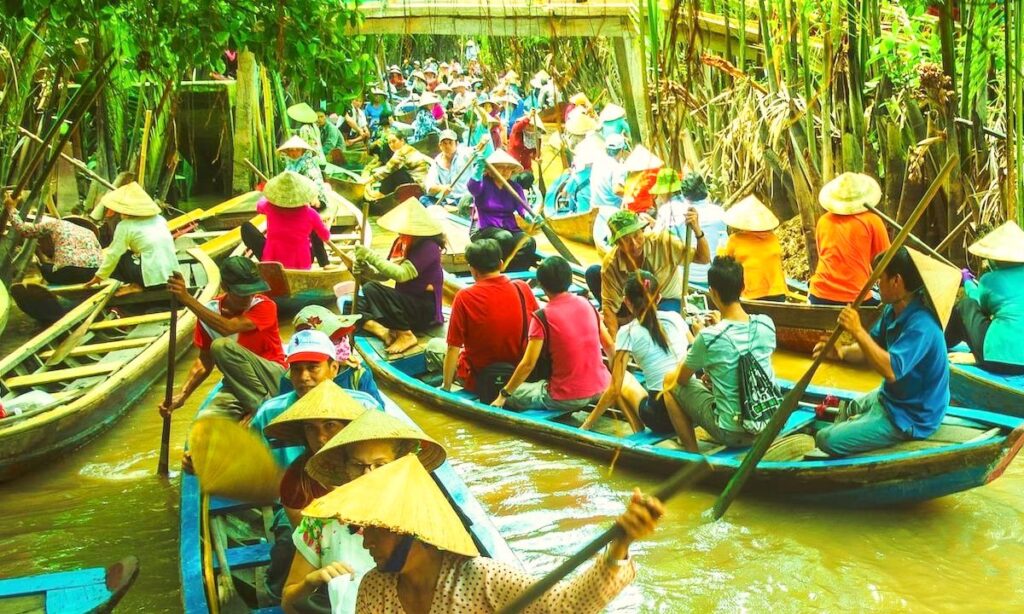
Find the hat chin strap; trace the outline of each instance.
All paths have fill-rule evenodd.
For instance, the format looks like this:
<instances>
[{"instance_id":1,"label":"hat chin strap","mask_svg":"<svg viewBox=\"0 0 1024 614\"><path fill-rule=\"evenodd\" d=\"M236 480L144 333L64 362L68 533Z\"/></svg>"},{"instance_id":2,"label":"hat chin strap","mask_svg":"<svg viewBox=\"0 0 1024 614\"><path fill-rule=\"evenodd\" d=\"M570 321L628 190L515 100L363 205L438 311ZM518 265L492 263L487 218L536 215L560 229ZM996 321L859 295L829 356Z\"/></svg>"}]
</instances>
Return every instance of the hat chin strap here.
<instances>
[{"instance_id":1,"label":"hat chin strap","mask_svg":"<svg viewBox=\"0 0 1024 614\"><path fill-rule=\"evenodd\" d=\"M384 566L381 570L386 573L397 573L401 572L405 565L412 545L416 539L411 535L403 535L399 542L392 552Z\"/></svg>"}]
</instances>

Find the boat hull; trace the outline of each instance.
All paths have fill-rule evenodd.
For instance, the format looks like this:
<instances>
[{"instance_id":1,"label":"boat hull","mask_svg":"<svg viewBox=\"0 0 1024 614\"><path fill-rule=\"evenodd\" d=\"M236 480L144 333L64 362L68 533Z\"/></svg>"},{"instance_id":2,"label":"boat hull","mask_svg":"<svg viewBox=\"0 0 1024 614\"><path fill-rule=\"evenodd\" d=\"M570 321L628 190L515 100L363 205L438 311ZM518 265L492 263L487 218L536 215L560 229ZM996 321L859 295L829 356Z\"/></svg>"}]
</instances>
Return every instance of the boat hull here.
<instances>
[{"instance_id":1,"label":"boat hull","mask_svg":"<svg viewBox=\"0 0 1024 614\"><path fill-rule=\"evenodd\" d=\"M746 313L767 315L773 320L776 330L777 348L806 354L810 354L817 343L829 335L835 327L842 307L756 300L743 300L742 304ZM868 328L875 322L881 311L881 307L860 307L859 312L863 326Z\"/></svg>"},{"instance_id":2,"label":"boat hull","mask_svg":"<svg viewBox=\"0 0 1024 614\"><path fill-rule=\"evenodd\" d=\"M566 239L585 244L594 245L594 223L598 216L598 209L594 208L582 213L574 213L547 217L547 223L556 234ZM516 222L523 231L528 231L531 224L516 213Z\"/></svg>"},{"instance_id":3,"label":"boat hull","mask_svg":"<svg viewBox=\"0 0 1024 614\"><path fill-rule=\"evenodd\" d=\"M975 407L996 413L1019 417L1024 417L1024 375L1008 376L991 373L973 365L950 364L950 391L953 403L960 406Z\"/></svg>"},{"instance_id":4,"label":"boat hull","mask_svg":"<svg viewBox=\"0 0 1024 614\"><path fill-rule=\"evenodd\" d=\"M136 557L130 556L106 568L94 568L52 573L20 578L0 579L0 610L10 612L38 612L96 614L110 612L132 586L138 575L139 563Z\"/></svg>"}]
</instances>

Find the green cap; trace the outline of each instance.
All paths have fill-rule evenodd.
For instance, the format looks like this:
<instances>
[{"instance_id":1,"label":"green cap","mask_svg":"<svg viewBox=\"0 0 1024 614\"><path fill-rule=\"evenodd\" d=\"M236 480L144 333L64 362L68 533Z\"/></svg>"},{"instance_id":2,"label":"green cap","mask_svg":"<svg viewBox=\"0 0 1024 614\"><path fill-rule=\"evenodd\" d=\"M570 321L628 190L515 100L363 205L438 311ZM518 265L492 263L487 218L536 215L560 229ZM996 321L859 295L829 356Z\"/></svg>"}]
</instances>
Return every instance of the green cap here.
<instances>
[{"instance_id":1,"label":"green cap","mask_svg":"<svg viewBox=\"0 0 1024 614\"><path fill-rule=\"evenodd\" d=\"M668 168L662 168L658 173L655 185L648 191L653 195L661 195L674 193L680 191L682 187L682 181L679 175L674 169Z\"/></svg>"},{"instance_id":2,"label":"green cap","mask_svg":"<svg viewBox=\"0 0 1024 614\"><path fill-rule=\"evenodd\" d=\"M619 210L610 216L607 222L611 235L610 243L615 244L623 237L632 233L643 229L647 226L647 222L640 219L636 213L626 210Z\"/></svg>"},{"instance_id":3,"label":"green cap","mask_svg":"<svg viewBox=\"0 0 1024 614\"><path fill-rule=\"evenodd\" d=\"M222 286L230 293L241 296L249 296L267 291L271 288L261 276L255 263L251 260L242 256L232 256L225 260L220 267Z\"/></svg>"}]
</instances>

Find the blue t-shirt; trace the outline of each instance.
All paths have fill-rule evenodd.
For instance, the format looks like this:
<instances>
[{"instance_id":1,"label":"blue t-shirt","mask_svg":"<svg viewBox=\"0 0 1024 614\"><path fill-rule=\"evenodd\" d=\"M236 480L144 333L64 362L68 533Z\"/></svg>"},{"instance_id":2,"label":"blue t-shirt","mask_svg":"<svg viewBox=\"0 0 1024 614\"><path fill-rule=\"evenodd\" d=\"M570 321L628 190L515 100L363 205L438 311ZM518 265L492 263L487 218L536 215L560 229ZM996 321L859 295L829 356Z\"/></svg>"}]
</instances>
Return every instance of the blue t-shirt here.
<instances>
[{"instance_id":1,"label":"blue t-shirt","mask_svg":"<svg viewBox=\"0 0 1024 614\"><path fill-rule=\"evenodd\" d=\"M887 305L871 330L871 337L888 352L895 377L895 382L884 381L881 387L881 399L898 428L914 438L926 438L935 432L941 423L950 400L948 357L943 333L935 316L920 300L916 298L897 316L891 305Z\"/></svg>"}]
</instances>

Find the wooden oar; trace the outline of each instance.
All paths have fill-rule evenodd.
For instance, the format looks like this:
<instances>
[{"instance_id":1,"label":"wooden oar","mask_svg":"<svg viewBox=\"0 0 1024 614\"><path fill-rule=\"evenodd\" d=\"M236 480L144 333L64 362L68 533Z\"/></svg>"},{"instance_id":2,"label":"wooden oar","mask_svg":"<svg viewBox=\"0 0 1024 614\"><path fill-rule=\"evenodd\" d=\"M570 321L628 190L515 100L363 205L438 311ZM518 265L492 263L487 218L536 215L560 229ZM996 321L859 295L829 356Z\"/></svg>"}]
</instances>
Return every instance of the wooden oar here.
<instances>
[{"instance_id":1,"label":"wooden oar","mask_svg":"<svg viewBox=\"0 0 1024 614\"><path fill-rule=\"evenodd\" d=\"M912 241L915 245L925 251L934 258L954 268L961 268L950 261L922 240L912 233L908 233L908 239ZM903 230L903 226L880 211L877 207L866 204L867 209L879 216L885 222L894 228L899 232Z\"/></svg>"},{"instance_id":2,"label":"wooden oar","mask_svg":"<svg viewBox=\"0 0 1024 614\"><path fill-rule=\"evenodd\" d=\"M680 307L680 314L685 320L686 314L686 307L689 288L688 286L689 280L690 266L692 259L690 256L690 250L692 249L693 231L691 227L687 223L686 228L684 254L683 275L682 286L682 299Z\"/></svg>"},{"instance_id":3,"label":"wooden oar","mask_svg":"<svg viewBox=\"0 0 1024 614\"><path fill-rule=\"evenodd\" d=\"M489 170L500 186L514 196L520 203L530 214L536 220L532 225L531 232L539 227L553 247L567 260L577 265L582 265L567 247L561 239L548 225L544 216L537 216L532 209L519 194L497 170L490 163L486 163Z\"/></svg>"},{"instance_id":4,"label":"wooden oar","mask_svg":"<svg viewBox=\"0 0 1024 614\"><path fill-rule=\"evenodd\" d=\"M113 184L106 179L92 171L85 163L62 152L58 156L71 164L84 174L109 190L114 190L117 188ZM43 140L35 134L19 126L18 130L26 136L40 144L46 144Z\"/></svg>"},{"instance_id":5,"label":"wooden oar","mask_svg":"<svg viewBox=\"0 0 1024 614\"><path fill-rule=\"evenodd\" d=\"M765 428L757 437L751 449L744 457L740 466L729 481L713 507L713 518L717 520L725 513L796 407L818 368L837 342L843 331L842 327L837 324L824 346L805 373L792 389L786 394L780 406ZM862 288L852 306L856 310L871 293L871 289L907 238L909 234L909 229L915 225L940 189L957 163L957 159L954 155L945 164L911 215L903 229L898 233Z\"/></svg>"},{"instance_id":6,"label":"wooden oar","mask_svg":"<svg viewBox=\"0 0 1024 614\"><path fill-rule=\"evenodd\" d=\"M578 567L592 558L603 548L614 540L625 535L622 527L616 523L552 571L537 581L510 603L500 610L498 614L513 614L523 611L527 606L540 597ZM691 485L701 478L710 468L705 459L681 468L660 486L653 495L663 502L670 499L681 490Z\"/></svg>"},{"instance_id":7,"label":"wooden oar","mask_svg":"<svg viewBox=\"0 0 1024 614\"><path fill-rule=\"evenodd\" d=\"M169 341L168 346L166 379L164 401L165 407L170 407L173 399L176 356L177 315L177 305L173 295L170 299ZM160 448L157 472L158 476L165 477L169 476L169 448L171 428L171 416L169 411L163 417Z\"/></svg>"},{"instance_id":8,"label":"wooden oar","mask_svg":"<svg viewBox=\"0 0 1024 614\"><path fill-rule=\"evenodd\" d=\"M92 324L105 307L120 286L120 282L115 281L100 292L106 292L103 297L96 305L88 316L81 323L54 351L43 365L48 368L60 363L79 345Z\"/></svg>"},{"instance_id":9,"label":"wooden oar","mask_svg":"<svg viewBox=\"0 0 1024 614\"><path fill-rule=\"evenodd\" d=\"M243 159L243 163L249 167L263 182L270 181L265 174L248 159L247 159Z\"/></svg>"}]
</instances>

